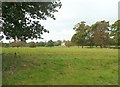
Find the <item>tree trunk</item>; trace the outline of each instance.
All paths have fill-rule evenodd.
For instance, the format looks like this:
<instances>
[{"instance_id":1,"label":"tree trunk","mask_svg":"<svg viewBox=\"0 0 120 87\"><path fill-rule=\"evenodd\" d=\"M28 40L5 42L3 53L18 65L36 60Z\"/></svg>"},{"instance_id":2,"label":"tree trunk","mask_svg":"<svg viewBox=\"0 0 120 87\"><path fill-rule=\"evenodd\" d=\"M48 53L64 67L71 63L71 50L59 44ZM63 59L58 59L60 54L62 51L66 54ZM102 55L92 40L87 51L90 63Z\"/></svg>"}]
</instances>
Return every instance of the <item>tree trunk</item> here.
<instances>
[{"instance_id":1,"label":"tree trunk","mask_svg":"<svg viewBox=\"0 0 120 87\"><path fill-rule=\"evenodd\" d=\"M102 45L100 45L100 48L102 48Z\"/></svg>"},{"instance_id":2,"label":"tree trunk","mask_svg":"<svg viewBox=\"0 0 120 87\"><path fill-rule=\"evenodd\" d=\"M83 44L82 47L83 49Z\"/></svg>"}]
</instances>

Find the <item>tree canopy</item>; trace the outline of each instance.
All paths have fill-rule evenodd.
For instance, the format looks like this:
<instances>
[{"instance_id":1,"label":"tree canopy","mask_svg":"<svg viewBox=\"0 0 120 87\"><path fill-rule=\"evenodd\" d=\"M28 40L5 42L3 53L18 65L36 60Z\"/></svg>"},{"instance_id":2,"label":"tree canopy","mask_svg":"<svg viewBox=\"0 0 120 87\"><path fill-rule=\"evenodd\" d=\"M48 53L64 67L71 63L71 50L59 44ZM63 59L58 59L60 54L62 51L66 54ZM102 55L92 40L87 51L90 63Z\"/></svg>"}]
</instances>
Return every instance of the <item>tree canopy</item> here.
<instances>
[{"instance_id":1,"label":"tree canopy","mask_svg":"<svg viewBox=\"0 0 120 87\"><path fill-rule=\"evenodd\" d=\"M112 33L111 31L111 36L113 40L116 45L120 45L120 20L116 20L118 21L115 21L115 23L111 25L111 29Z\"/></svg>"},{"instance_id":2,"label":"tree canopy","mask_svg":"<svg viewBox=\"0 0 120 87\"><path fill-rule=\"evenodd\" d=\"M86 25L84 21L81 22L75 25L75 27L73 28L76 32L77 33L73 35L71 39L72 42L78 46L80 46L81 44L82 48L85 44L87 39L88 39L87 35L89 30L90 30L90 26Z\"/></svg>"},{"instance_id":3,"label":"tree canopy","mask_svg":"<svg viewBox=\"0 0 120 87\"><path fill-rule=\"evenodd\" d=\"M108 45L109 41L109 22L103 21L99 21L97 22L96 23L92 25L93 37L93 41L95 44L95 45L103 47L102 46Z\"/></svg>"},{"instance_id":4,"label":"tree canopy","mask_svg":"<svg viewBox=\"0 0 120 87\"><path fill-rule=\"evenodd\" d=\"M48 47L53 47L54 46L54 42L51 40L49 40L46 45Z\"/></svg>"},{"instance_id":5,"label":"tree canopy","mask_svg":"<svg viewBox=\"0 0 120 87\"><path fill-rule=\"evenodd\" d=\"M39 21L42 20L46 20L48 17L54 19L55 21L54 13L59 11L57 10L60 9L62 5L60 1L58 0L55 1L51 2L3 2L2 5L2 13L3 27L2 31L7 37L8 38L13 38L14 40L19 39L23 41L24 40L26 40L30 38L41 38L41 34L45 33L43 32L48 32L49 34L49 31L43 27Z\"/></svg>"},{"instance_id":6,"label":"tree canopy","mask_svg":"<svg viewBox=\"0 0 120 87\"><path fill-rule=\"evenodd\" d=\"M76 32L72 37L71 39L72 43L73 43L78 46L96 46L105 47L109 45L118 45L116 46L120 45L120 33L119 35L120 31L120 20L117 20L114 24L110 25L109 26L109 22L108 22L104 20L105 21L98 21L90 26L85 24L86 23L82 21L82 22L76 24L74 28L73 28Z\"/></svg>"}]
</instances>

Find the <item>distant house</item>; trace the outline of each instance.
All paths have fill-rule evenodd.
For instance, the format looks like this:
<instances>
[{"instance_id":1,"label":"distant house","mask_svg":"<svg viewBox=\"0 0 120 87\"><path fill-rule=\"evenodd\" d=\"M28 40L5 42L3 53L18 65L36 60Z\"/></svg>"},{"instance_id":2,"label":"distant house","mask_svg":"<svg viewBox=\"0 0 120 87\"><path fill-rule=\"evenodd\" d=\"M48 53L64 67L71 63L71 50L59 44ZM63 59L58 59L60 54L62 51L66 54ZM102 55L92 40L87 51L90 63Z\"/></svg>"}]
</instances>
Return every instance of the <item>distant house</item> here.
<instances>
[{"instance_id":1,"label":"distant house","mask_svg":"<svg viewBox=\"0 0 120 87\"><path fill-rule=\"evenodd\" d=\"M65 46L65 42L63 42L62 41L61 46Z\"/></svg>"}]
</instances>

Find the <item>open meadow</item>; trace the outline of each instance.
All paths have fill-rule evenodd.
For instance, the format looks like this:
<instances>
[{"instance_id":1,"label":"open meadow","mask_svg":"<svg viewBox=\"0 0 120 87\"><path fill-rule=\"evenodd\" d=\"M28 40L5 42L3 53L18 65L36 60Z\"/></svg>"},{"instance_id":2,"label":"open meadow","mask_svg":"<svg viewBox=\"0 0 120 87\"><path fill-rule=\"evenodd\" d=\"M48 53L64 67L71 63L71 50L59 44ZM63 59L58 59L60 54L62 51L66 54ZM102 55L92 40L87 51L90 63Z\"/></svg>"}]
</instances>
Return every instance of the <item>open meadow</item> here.
<instances>
[{"instance_id":1,"label":"open meadow","mask_svg":"<svg viewBox=\"0 0 120 87\"><path fill-rule=\"evenodd\" d=\"M102 48L91 48L71 47L46 47L27 48L24 47L22 48L2 48L2 58L3 64L2 62L3 72L3 85L91 85L106 85L110 84L113 85L118 84L118 50L116 49Z\"/></svg>"}]
</instances>

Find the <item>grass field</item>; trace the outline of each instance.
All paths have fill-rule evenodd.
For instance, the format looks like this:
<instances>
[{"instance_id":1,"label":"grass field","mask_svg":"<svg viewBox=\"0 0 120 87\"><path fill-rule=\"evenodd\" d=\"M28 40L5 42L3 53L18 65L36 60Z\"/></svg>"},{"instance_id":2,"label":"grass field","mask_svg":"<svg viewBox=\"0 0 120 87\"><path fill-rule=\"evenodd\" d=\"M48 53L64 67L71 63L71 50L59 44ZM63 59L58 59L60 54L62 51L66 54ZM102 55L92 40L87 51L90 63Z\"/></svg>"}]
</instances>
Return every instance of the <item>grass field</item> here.
<instances>
[{"instance_id":1,"label":"grass field","mask_svg":"<svg viewBox=\"0 0 120 87\"><path fill-rule=\"evenodd\" d=\"M3 48L3 54L2 52L3 58L3 85L91 85L89 84L96 85L103 85L118 84L118 51L117 49L99 48L87 48L69 47L71 48L63 47L55 47L51 48L47 47L40 47L38 48ZM16 51L16 56L15 54Z\"/></svg>"}]
</instances>

